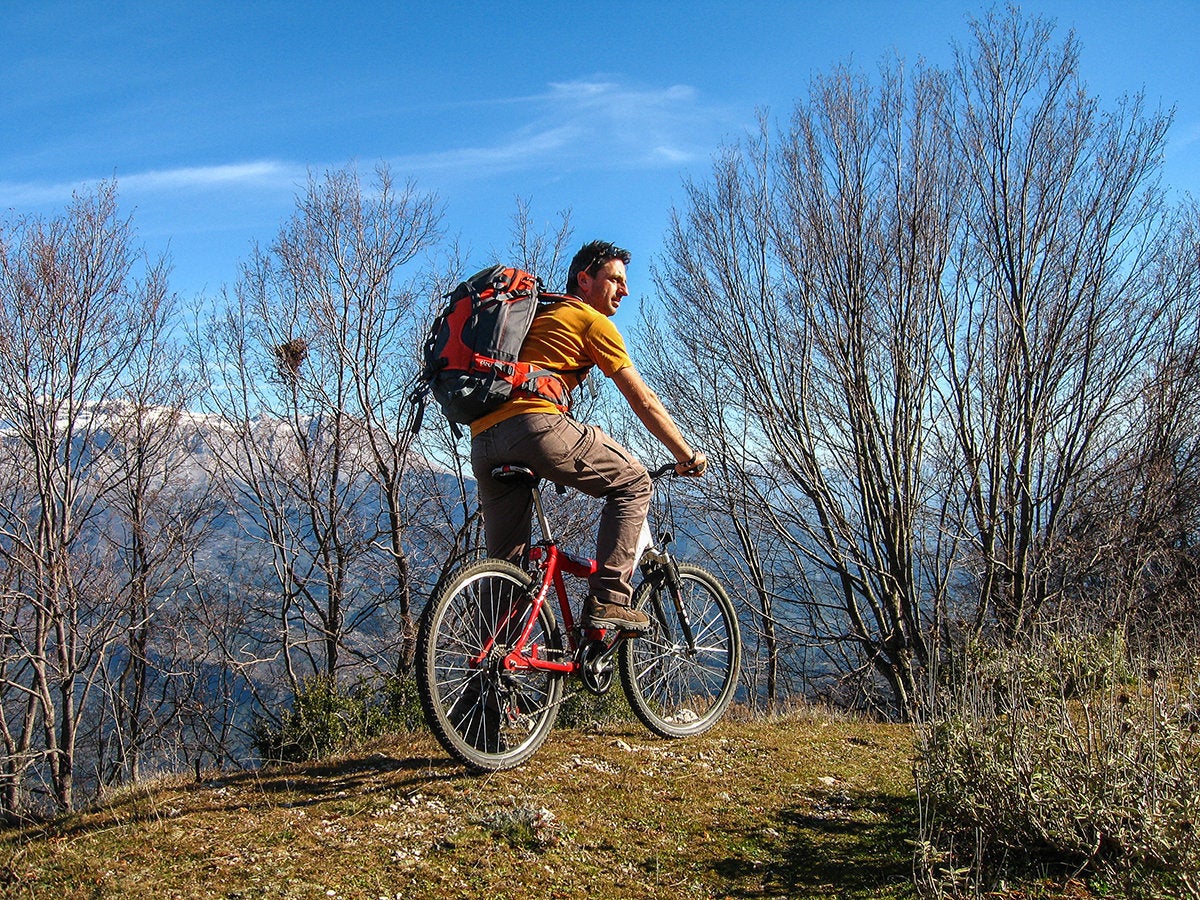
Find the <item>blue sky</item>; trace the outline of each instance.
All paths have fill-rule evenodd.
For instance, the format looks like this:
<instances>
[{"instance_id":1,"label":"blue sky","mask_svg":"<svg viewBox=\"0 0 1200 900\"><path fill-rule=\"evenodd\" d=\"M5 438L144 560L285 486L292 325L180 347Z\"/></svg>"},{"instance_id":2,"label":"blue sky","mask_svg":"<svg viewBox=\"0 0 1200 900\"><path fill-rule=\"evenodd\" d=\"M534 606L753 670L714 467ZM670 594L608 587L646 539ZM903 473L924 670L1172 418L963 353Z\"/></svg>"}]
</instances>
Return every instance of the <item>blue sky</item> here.
<instances>
[{"instance_id":1,"label":"blue sky","mask_svg":"<svg viewBox=\"0 0 1200 900\"><path fill-rule=\"evenodd\" d=\"M648 261L659 252L670 208L682 202L682 180L705 177L715 152L752 126L759 108L784 119L815 76L847 60L871 72L886 55L949 64L951 43L968 39L966 18L990 8L981 2L835 2L636 2L576 3L356 2L57 2L0 0L0 216L56 213L76 186L114 177L144 247L173 259L173 288L186 298L231 284L253 241L269 244L307 175L355 162L364 173L385 160L397 178L441 197L447 230L483 262L504 242L518 196L530 202L536 222L548 225L570 208L577 242L603 236L632 249L631 286L634 296L649 294ZM1082 46L1082 74L1102 102L1144 88L1151 106L1177 107L1166 160L1166 182L1200 197L1200 0L1046 1L1022 3L1023 10L1057 20L1060 37L1074 27Z\"/></svg>"}]
</instances>

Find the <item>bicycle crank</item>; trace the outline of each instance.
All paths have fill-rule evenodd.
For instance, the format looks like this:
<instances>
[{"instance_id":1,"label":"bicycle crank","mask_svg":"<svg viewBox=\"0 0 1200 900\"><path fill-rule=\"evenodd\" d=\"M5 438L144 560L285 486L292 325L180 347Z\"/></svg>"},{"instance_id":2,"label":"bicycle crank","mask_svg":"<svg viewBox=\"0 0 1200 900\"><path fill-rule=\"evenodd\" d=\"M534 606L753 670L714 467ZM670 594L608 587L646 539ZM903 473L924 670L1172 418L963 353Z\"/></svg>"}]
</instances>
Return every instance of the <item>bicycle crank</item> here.
<instances>
[{"instance_id":1,"label":"bicycle crank","mask_svg":"<svg viewBox=\"0 0 1200 900\"><path fill-rule=\"evenodd\" d=\"M598 696L603 695L611 688L615 671L614 657L621 638L617 636L611 640L593 639L584 644L580 651L580 674L585 687L590 692Z\"/></svg>"}]
</instances>

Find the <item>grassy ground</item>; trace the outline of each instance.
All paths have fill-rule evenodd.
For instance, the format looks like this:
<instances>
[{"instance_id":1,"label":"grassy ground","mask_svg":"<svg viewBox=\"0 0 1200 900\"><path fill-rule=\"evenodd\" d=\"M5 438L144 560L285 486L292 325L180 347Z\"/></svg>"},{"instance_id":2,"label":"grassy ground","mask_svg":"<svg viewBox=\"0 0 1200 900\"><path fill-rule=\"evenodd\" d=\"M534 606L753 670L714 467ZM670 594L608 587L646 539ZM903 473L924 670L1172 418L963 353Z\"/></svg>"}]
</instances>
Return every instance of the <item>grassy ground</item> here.
<instances>
[{"instance_id":1,"label":"grassy ground","mask_svg":"<svg viewBox=\"0 0 1200 900\"><path fill-rule=\"evenodd\" d=\"M413 898L675 898L680 897L911 898L910 840L914 830L910 733L905 727L791 720L723 723L703 737L680 742L661 742L632 724L591 732L558 730L524 769L481 778L452 763L428 735L406 735L333 762L217 777L198 783L162 781L110 797L94 809L36 827L0 831L0 896L35 898Z\"/></svg>"}]
</instances>

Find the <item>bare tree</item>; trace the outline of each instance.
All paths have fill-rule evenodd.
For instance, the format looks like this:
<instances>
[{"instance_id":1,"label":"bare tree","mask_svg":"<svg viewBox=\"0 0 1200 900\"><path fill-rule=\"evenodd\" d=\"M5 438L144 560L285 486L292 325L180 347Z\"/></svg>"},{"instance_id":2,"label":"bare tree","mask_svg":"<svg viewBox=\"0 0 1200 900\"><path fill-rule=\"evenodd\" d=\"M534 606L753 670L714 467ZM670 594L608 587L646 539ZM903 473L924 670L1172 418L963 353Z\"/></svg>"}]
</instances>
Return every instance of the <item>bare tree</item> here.
<instances>
[{"instance_id":1,"label":"bare tree","mask_svg":"<svg viewBox=\"0 0 1200 900\"><path fill-rule=\"evenodd\" d=\"M973 23L974 41L958 52L953 81L957 97L951 122L954 148L963 170L963 232L950 263L944 319L949 366L939 384L946 392L945 454L957 472L948 498L971 551L973 631L995 622L1010 642L1027 631L1054 596L1054 549L1063 536L1071 506L1123 424L1121 415L1161 342L1160 318L1167 306L1151 275L1162 219L1157 179L1169 116L1145 113L1141 97L1124 98L1103 114L1078 79L1078 48L1073 35L1055 45L1050 24L1010 9Z\"/></svg>"},{"instance_id":2,"label":"bare tree","mask_svg":"<svg viewBox=\"0 0 1200 900\"><path fill-rule=\"evenodd\" d=\"M935 334L938 282L954 231L954 174L944 130L945 83L937 73L921 69L908 85L899 66L883 71L883 85L875 92L864 78L844 70L814 83L811 104L797 108L790 131L772 148L765 133L716 163L711 186L690 186L688 215L676 220L659 290L672 300L672 329L698 399L687 408L723 411L721 421L684 416L689 428L700 427L732 476L726 504L733 516L769 527L770 539L790 549L802 589L792 596L823 643L854 651L843 660L850 670L885 679L894 709L908 710L915 696L916 667L927 660L921 618L930 585L924 584L916 526L927 494L925 440L938 362ZM782 620L759 572L756 606L760 618ZM742 558L753 559L749 532L742 539Z\"/></svg>"},{"instance_id":3,"label":"bare tree","mask_svg":"<svg viewBox=\"0 0 1200 900\"><path fill-rule=\"evenodd\" d=\"M106 523L97 538L114 568L113 600L124 607L125 636L102 671L103 689L97 725L97 771L101 784L139 781L146 759L169 763L167 745L179 745L174 736L181 711L193 703L200 680L196 672L200 659L187 637L188 608L197 599L190 573L211 535L216 510L207 481L193 458L198 441L194 417L187 411L193 392L178 364L183 350L168 343L166 333L158 333L141 345L131 361L130 376L122 401L108 412L108 430L113 449L106 463L115 486L106 502ZM180 749L186 754L195 750L185 744Z\"/></svg>"},{"instance_id":4,"label":"bare tree","mask_svg":"<svg viewBox=\"0 0 1200 900\"><path fill-rule=\"evenodd\" d=\"M1051 25L1010 9L973 23L973 39L948 76L919 66L909 81L899 66L882 69L879 88L844 70L818 80L775 149L763 135L722 156L708 185L690 186L687 216L676 221L660 290L671 302L674 360L687 362L690 426L706 427L712 447L735 434L745 446L728 455L759 511L777 539L794 548L810 593L798 601L814 623L888 684L895 708L912 707L918 670L937 655L927 641L995 630L1011 642L1026 634L1063 591L1062 563L1079 503L1107 460L1127 447L1128 414L1171 327L1163 315L1177 306L1156 267L1164 219L1156 180L1169 116L1147 113L1139 97L1125 98L1104 114L1079 81L1075 38L1054 45ZM742 402L722 403L721 390L731 384Z\"/></svg>"},{"instance_id":5,"label":"bare tree","mask_svg":"<svg viewBox=\"0 0 1200 900\"><path fill-rule=\"evenodd\" d=\"M52 219L23 218L0 233L0 472L0 559L5 587L3 653L0 669L0 725L5 743L3 805L9 815L22 811L25 790L45 782L48 802L59 810L73 807L82 731L101 733L113 724L88 720L117 646L134 652L152 615L156 562L144 554L138 566L138 586L120 576L134 562L105 541L117 497L130 489L126 455L140 453L146 434L121 433L120 422L132 396L144 403L173 398L153 392L158 373L178 367L164 341L171 314L164 264L144 261L133 246L131 224L118 216L116 186L104 183L91 192L77 194L63 216Z\"/></svg>"},{"instance_id":6,"label":"bare tree","mask_svg":"<svg viewBox=\"0 0 1200 900\"><path fill-rule=\"evenodd\" d=\"M369 189L350 168L311 179L292 216L269 248L255 248L225 303L196 344L208 381L207 404L222 419L226 440L212 445L230 506L245 515L245 532L265 549L262 588L273 604L275 651L280 654L293 690L307 674L335 675L343 666L363 662L373 667L411 659L413 638L410 558L404 539L420 506L408 503L406 475L414 465L409 399L419 327L415 293L403 280L411 262L437 240L439 213L434 198L395 184L382 165Z\"/></svg>"},{"instance_id":7,"label":"bare tree","mask_svg":"<svg viewBox=\"0 0 1200 900\"><path fill-rule=\"evenodd\" d=\"M560 292L566 281L567 268L574 250L569 244L572 234L570 210L558 214L557 222L553 226L539 227L534 219L531 200L518 198L516 202L516 210L511 218L510 244L507 250L513 264L535 274L541 279L546 290Z\"/></svg>"},{"instance_id":8,"label":"bare tree","mask_svg":"<svg viewBox=\"0 0 1200 900\"><path fill-rule=\"evenodd\" d=\"M1061 621L1076 621L1099 630L1119 629L1139 652L1147 654L1193 640L1200 622L1197 586L1200 570L1196 547L1200 541L1200 310L1200 218L1194 205L1187 205L1169 229L1169 239L1156 256L1154 282L1170 313L1160 321L1160 348L1127 408L1120 413L1119 440L1109 442L1098 455L1102 462L1068 514L1061 543L1065 551L1051 580L1060 598L1054 615Z\"/></svg>"}]
</instances>

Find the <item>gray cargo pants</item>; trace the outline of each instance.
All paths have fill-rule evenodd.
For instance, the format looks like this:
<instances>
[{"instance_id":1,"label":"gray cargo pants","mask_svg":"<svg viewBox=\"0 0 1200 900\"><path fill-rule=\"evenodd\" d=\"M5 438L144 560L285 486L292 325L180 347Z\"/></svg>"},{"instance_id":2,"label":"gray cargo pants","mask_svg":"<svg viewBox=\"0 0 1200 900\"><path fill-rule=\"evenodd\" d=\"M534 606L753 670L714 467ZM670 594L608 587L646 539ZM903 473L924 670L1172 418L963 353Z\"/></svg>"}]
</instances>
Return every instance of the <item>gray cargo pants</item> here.
<instances>
[{"instance_id":1,"label":"gray cargo pants","mask_svg":"<svg viewBox=\"0 0 1200 900\"><path fill-rule=\"evenodd\" d=\"M527 466L543 479L564 485L604 500L597 536L596 554L599 570L590 580L590 590L600 603L630 604L637 541L649 507L653 485L644 466L600 428L579 423L566 415L531 413L508 418L483 432L472 440L471 459L482 508L488 555L512 560L523 554L531 539L532 495L527 488L497 483L490 474L494 467L507 463Z\"/></svg>"}]
</instances>

